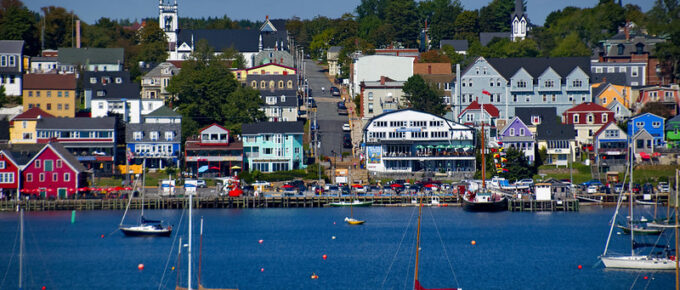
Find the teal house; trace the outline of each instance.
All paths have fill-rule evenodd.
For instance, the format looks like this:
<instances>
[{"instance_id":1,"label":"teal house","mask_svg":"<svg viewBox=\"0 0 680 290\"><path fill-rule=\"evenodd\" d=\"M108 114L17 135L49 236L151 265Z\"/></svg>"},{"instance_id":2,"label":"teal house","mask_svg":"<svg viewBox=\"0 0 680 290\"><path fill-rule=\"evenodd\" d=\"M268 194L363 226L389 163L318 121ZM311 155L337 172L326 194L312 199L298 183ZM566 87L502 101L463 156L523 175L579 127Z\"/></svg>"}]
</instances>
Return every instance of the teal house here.
<instances>
[{"instance_id":1,"label":"teal house","mask_svg":"<svg viewBox=\"0 0 680 290\"><path fill-rule=\"evenodd\" d=\"M665 130L666 141L668 148L680 148L680 115L676 115L675 117L666 121Z\"/></svg>"},{"instance_id":2,"label":"teal house","mask_svg":"<svg viewBox=\"0 0 680 290\"><path fill-rule=\"evenodd\" d=\"M307 168L304 163L303 136L304 129L303 122L257 122L259 123L242 124L242 130L244 157L244 164L249 171L271 172L292 170Z\"/></svg>"}]
</instances>

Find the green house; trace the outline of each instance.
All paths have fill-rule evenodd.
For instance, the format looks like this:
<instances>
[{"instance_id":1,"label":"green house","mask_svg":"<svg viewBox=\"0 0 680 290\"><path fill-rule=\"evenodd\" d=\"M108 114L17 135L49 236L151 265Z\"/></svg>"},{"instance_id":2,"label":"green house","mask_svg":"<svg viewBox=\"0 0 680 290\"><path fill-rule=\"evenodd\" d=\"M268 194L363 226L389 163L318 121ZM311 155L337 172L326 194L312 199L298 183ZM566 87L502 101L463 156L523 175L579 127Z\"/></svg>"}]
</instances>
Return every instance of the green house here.
<instances>
[{"instance_id":1,"label":"green house","mask_svg":"<svg viewBox=\"0 0 680 290\"><path fill-rule=\"evenodd\" d=\"M665 130L666 141L669 148L680 148L680 115L678 115L666 121Z\"/></svg>"}]
</instances>

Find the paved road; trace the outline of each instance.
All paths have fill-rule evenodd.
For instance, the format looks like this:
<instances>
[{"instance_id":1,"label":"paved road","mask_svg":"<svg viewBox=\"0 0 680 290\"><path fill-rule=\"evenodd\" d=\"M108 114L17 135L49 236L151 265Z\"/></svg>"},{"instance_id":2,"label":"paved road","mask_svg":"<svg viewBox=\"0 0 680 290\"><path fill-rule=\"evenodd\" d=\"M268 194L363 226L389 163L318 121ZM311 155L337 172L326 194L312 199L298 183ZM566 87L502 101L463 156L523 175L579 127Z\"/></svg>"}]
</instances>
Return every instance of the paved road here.
<instances>
[{"instance_id":1,"label":"paved road","mask_svg":"<svg viewBox=\"0 0 680 290\"><path fill-rule=\"evenodd\" d=\"M342 125L348 122L348 117L345 115L338 115L336 102L341 101L341 97L332 97L329 91L332 85L322 70L322 67L318 65L312 60L305 60L306 70L306 76L313 93L311 94L317 102L317 118L320 130L319 138L321 142L320 154L327 156L332 156L332 150L340 155L344 151L351 152L351 149L343 149L343 136ZM323 86L324 91L320 90Z\"/></svg>"}]
</instances>

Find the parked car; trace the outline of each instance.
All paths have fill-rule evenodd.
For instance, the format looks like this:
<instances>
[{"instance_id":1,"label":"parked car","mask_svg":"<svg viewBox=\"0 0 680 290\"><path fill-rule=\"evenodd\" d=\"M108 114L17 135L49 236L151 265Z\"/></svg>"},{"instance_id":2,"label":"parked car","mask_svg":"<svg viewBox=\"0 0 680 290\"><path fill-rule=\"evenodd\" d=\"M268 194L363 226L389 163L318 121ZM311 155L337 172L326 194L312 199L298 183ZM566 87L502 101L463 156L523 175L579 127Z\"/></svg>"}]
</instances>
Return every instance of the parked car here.
<instances>
[{"instance_id":1,"label":"parked car","mask_svg":"<svg viewBox=\"0 0 680 290\"><path fill-rule=\"evenodd\" d=\"M586 187L588 187L592 185L601 186L603 185L600 181L596 179L592 179L592 180L587 181L581 184L584 185Z\"/></svg>"},{"instance_id":2,"label":"parked car","mask_svg":"<svg viewBox=\"0 0 680 290\"><path fill-rule=\"evenodd\" d=\"M340 101L341 102L337 102L337 113L340 115L347 115L348 113L348 111L346 105L345 106L344 102Z\"/></svg>"},{"instance_id":3,"label":"parked car","mask_svg":"<svg viewBox=\"0 0 680 290\"><path fill-rule=\"evenodd\" d=\"M623 191L623 189L624 187L622 183L618 183L613 185L613 189L614 193L621 193L619 192Z\"/></svg>"},{"instance_id":4,"label":"parked car","mask_svg":"<svg viewBox=\"0 0 680 290\"><path fill-rule=\"evenodd\" d=\"M343 147L346 148L352 148L352 142L351 135L349 134L345 134L343 137Z\"/></svg>"},{"instance_id":5,"label":"parked car","mask_svg":"<svg viewBox=\"0 0 680 290\"><path fill-rule=\"evenodd\" d=\"M310 123L310 130L313 131L319 130L319 127L317 122L315 121L317 120L311 120Z\"/></svg>"},{"instance_id":6,"label":"parked car","mask_svg":"<svg viewBox=\"0 0 680 290\"><path fill-rule=\"evenodd\" d=\"M649 183L645 183L642 188L643 194L652 194L654 193L654 189L653 185Z\"/></svg>"},{"instance_id":7,"label":"parked car","mask_svg":"<svg viewBox=\"0 0 680 290\"><path fill-rule=\"evenodd\" d=\"M351 131L351 128L349 123L344 123L342 126L342 130L347 132Z\"/></svg>"},{"instance_id":8,"label":"parked car","mask_svg":"<svg viewBox=\"0 0 680 290\"><path fill-rule=\"evenodd\" d=\"M314 98L310 97L309 99L308 97L307 103L308 104L306 104L308 108L316 108L317 106L316 102Z\"/></svg>"},{"instance_id":9,"label":"parked car","mask_svg":"<svg viewBox=\"0 0 680 290\"><path fill-rule=\"evenodd\" d=\"M658 191L662 193L666 193L670 192L670 187L668 183L666 182L659 182L657 186Z\"/></svg>"},{"instance_id":10,"label":"parked car","mask_svg":"<svg viewBox=\"0 0 680 290\"><path fill-rule=\"evenodd\" d=\"M206 181L203 179L198 179L197 182L197 187L200 188L206 188L207 186Z\"/></svg>"},{"instance_id":11,"label":"parked car","mask_svg":"<svg viewBox=\"0 0 680 290\"><path fill-rule=\"evenodd\" d=\"M600 192L599 191L599 186L595 185L591 185L587 187L586 191L588 194L592 194Z\"/></svg>"},{"instance_id":12,"label":"parked car","mask_svg":"<svg viewBox=\"0 0 680 290\"><path fill-rule=\"evenodd\" d=\"M341 95L340 90L336 87L330 87L330 91L333 97L334 96L339 97Z\"/></svg>"}]
</instances>

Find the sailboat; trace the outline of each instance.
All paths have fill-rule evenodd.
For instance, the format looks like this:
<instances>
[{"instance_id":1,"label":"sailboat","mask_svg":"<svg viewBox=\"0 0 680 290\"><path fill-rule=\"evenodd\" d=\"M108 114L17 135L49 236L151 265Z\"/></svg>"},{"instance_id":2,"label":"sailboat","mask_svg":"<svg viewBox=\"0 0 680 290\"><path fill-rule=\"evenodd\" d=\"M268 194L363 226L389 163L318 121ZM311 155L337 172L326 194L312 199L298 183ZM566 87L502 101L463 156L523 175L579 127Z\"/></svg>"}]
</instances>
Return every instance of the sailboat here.
<instances>
[{"instance_id":1,"label":"sailboat","mask_svg":"<svg viewBox=\"0 0 680 290\"><path fill-rule=\"evenodd\" d=\"M486 145L484 141L484 123L482 120L482 134L481 132L482 152L481 156L482 158L482 185L480 190L476 192L468 192L464 194L462 198L463 202L463 209L472 212L495 212L508 210L508 201L505 196L493 193L486 188L485 164L485 153Z\"/></svg>"},{"instance_id":2,"label":"sailboat","mask_svg":"<svg viewBox=\"0 0 680 290\"><path fill-rule=\"evenodd\" d=\"M351 225L360 225L364 223L366 222L363 220L358 220L354 218L353 217L353 206L350 205L350 217L345 217L344 221Z\"/></svg>"},{"instance_id":3,"label":"sailboat","mask_svg":"<svg viewBox=\"0 0 680 290\"><path fill-rule=\"evenodd\" d=\"M422 197L420 197L418 215L417 230L416 249L415 263L414 278L414 290L428 290L428 288L424 288L420 283L419 278L419 263L420 241L420 229L422 213ZM440 288L434 289L430 288L429 290L457 290L460 288Z\"/></svg>"},{"instance_id":4,"label":"sailboat","mask_svg":"<svg viewBox=\"0 0 680 290\"><path fill-rule=\"evenodd\" d=\"M127 236L160 236L169 237L172 232L172 226L164 226L161 220L152 220L144 218L144 189L142 185L141 193L142 207L139 224L135 225L125 225L123 224L131 203L132 199L132 195L130 195L128 203L124 214L119 225L119 229Z\"/></svg>"},{"instance_id":5,"label":"sailboat","mask_svg":"<svg viewBox=\"0 0 680 290\"><path fill-rule=\"evenodd\" d=\"M629 225L633 226L630 232L631 250L630 255L607 255L608 247L612 234L616 217L620 208L623 195L623 190L621 191L615 212L611 222L610 230L603 254L600 258L606 268L640 269L641 270L671 270L676 268L676 262L667 256L637 255L635 251L636 246L646 246L635 242L635 236L637 231L633 222L634 206L632 190L633 178L633 154L630 142L628 150L629 174L630 178L629 183L629 188L631 192L629 199L629 215L628 217Z\"/></svg>"},{"instance_id":6,"label":"sailboat","mask_svg":"<svg viewBox=\"0 0 680 290\"><path fill-rule=\"evenodd\" d=\"M180 236L178 251L178 271L177 269L178 277L177 287L176 285L175 290L189 290L193 289L192 286L192 229L193 229L192 222L192 213L193 203L192 194L189 194L189 205L188 228L188 239L187 260L188 258L187 267L187 287L179 287L179 262L181 255L182 241ZM201 217L200 230L199 262L198 265L199 268L198 273L198 290L239 290L236 288L205 288L201 283L201 266L202 256L203 234L203 220Z\"/></svg>"}]
</instances>

